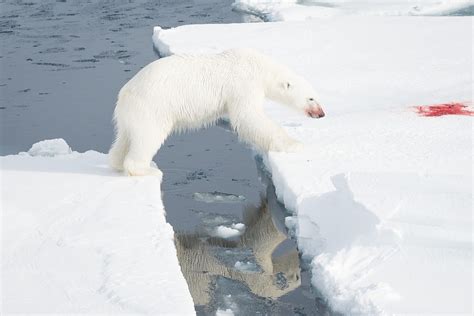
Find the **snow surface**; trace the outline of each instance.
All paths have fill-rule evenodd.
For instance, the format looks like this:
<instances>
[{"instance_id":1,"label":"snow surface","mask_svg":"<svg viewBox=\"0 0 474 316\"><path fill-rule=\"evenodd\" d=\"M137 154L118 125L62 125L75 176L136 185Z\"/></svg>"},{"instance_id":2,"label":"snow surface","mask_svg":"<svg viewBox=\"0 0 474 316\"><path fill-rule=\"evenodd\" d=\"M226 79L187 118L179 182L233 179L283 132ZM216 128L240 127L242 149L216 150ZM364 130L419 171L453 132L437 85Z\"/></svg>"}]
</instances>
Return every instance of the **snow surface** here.
<instances>
[{"instance_id":1,"label":"snow surface","mask_svg":"<svg viewBox=\"0 0 474 316\"><path fill-rule=\"evenodd\" d=\"M472 0L399 0L395 1L373 0L350 1L346 0L330 0L326 1L314 0L299 1L293 0L236 0L233 5L234 10L251 14L259 17L265 21L299 21L325 17L354 15L373 16L402 16L437 15L446 15L473 5Z\"/></svg>"},{"instance_id":2,"label":"snow surface","mask_svg":"<svg viewBox=\"0 0 474 316\"><path fill-rule=\"evenodd\" d=\"M185 280L181 273L173 240L174 236L172 228L165 220L165 212L161 200L160 179L153 177L129 178L111 171L106 163L107 155L92 151L83 153L72 152L63 139L44 141L33 145L29 153L0 157L1 170L2 258L2 301L1 314L25 313L66 314L76 313L87 314L147 313L154 314L190 315L195 313L193 303Z\"/></svg>"},{"instance_id":3,"label":"snow surface","mask_svg":"<svg viewBox=\"0 0 474 316\"><path fill-rule=\"evenodd\" d=\"M271 172L278 196L295 215L285 220L297 238L300 250L311 263L313 284L324 294L334 310L349 314L472 313L472 162L473 118L466 116L421 117L412 106L472 100L472 17L347 17L298 22L184 26L168 30L155 28L153 40L161 54L218 52L231 47L253 47L287 64L310 80L319 93L326 117L316 121L269 102L265 105L267 113L287 129L289 133L306 144L306 150L297 154L269 153L264 159Z\"/></svg>"}]
</instances>

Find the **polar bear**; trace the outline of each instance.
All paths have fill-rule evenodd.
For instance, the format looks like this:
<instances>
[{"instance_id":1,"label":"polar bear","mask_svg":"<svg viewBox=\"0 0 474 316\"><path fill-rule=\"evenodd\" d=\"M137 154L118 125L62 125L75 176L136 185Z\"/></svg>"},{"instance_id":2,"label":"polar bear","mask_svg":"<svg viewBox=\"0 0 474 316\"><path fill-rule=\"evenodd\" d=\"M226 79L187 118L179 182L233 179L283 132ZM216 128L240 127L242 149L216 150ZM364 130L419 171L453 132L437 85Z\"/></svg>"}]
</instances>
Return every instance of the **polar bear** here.
<instances>
[{"instance_id":1,"label":"polar bear","mask_svg":"<svg viewBox=\"0 0 474 316\"><path fill-rule=\"evenodd\" d=\"M251 49L233 49L212 55L175 55L154 61L141 70L123 86L119 93L114 115L116 138L109 152L109 160L111 167L132 176L147 175L161 175L161 171L151 166L153 157L170 133L209 126L224 116L228 116L232 127L243 141L252 144L262 151L273 151L294 152L301 148L302 144L288 136L284 130L265 115L262 104L266 98L293 108L313 118L324 117L324 111L316 100L316 93L307 81L284 66L274 61L268 56Z\"/></svg>"}]
</instances>

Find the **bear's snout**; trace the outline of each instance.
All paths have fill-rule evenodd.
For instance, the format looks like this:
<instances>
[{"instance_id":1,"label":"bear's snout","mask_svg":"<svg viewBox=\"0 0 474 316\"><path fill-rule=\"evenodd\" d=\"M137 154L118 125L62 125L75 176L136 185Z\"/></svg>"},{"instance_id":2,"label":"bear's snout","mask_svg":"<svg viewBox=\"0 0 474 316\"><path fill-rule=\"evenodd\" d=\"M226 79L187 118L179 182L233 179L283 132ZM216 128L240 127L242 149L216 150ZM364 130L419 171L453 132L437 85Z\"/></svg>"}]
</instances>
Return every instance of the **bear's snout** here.
<instances>
[{"instance_id":1,"label":"bear's snout","mask_svg":"<svg viewBox=\"0 0 474 316\"><path fill-rule=\"evenodd\" d=\"M325 114L323 110L320 106L316 107L311 107L307 109L306 110L307 115L311 117L312 118L321 118L325 116Z\"/></svg>"}]
</instances>

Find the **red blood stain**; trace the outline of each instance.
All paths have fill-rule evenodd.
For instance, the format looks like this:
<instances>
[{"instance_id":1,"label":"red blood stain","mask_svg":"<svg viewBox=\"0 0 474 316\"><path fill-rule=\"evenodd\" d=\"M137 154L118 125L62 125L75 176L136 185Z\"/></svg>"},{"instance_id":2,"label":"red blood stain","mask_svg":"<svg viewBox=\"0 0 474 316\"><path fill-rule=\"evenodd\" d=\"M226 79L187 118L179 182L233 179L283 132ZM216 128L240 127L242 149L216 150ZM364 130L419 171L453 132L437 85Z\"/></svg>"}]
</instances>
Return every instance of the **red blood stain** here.
<instances>
[{"instance_id":1,"label":"red blood stain","mask_svg":"<svg viewBox=\"0 0 474 316\"><path fill-rule=\"evenodd\" d=\"M457 102L451 102L453 103L439 104L430 105L422 106L416 106L414 107L420 116L430 117L448 115L459 115L474 116L474 111L468 109L468 105L470 105L470 102L463 102L465 103Z\"/></svg>"}]
</instances>

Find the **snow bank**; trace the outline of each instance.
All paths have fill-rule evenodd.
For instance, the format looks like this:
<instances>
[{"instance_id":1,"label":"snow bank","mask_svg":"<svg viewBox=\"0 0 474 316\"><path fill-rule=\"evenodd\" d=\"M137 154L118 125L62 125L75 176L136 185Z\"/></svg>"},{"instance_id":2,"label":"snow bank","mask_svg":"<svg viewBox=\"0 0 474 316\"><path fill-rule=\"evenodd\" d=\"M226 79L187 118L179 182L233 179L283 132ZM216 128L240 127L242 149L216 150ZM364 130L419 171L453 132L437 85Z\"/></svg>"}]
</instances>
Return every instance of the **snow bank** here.
<instances>
[{"instance_id":1,"label":"snow bank","mask_svg":"<svg viewBox=\"0 0 474 316\"><path fill-rule=\"evenodd\" d=\"M28 152L29 155L34 156L38 156L53 157L58 155L62 155L71 154L72 151L68 144L62 139L52 139L50 140L46 140L33 144L33 145Z\"/></svg>"},{"instance_id":2,"label":"snow bank","mask_svg":"<svg viewBox=\"0 0 474 316\"><path fill-rule=\"evenodd\" d=\"M152 177L132 178L122 176L110 170L106 163L106 155L91 151L83 153L72 152L63 139L36 143L27 154L0 157L2 181L1 191L2 197L2 314L22 313L97 314L139 313L162 314L194 314L193 302L179 267L173 240L174 233L171 226L166 223L160 190L160 179Z\"/></svg>"},{"instance_id":3,"label":"snow bank","mask_svg":"<svg viewBox=\"0 0 474 316\"><path fill-rule=\"evenodd\" d=\"M434 15L446 15L472 6L471 0L409 0L387 1L374 0L356 1L333 0L329 1L307 0L306 1L286 0L277 1L275 0L236 0L233 5L234 10L254 15L259 17L265 21L300 21L323 17L355 15L372 16L399 16Z\"/></svg>"},{"instance_id":4,"label":"snow bank","mask_svg":"<svg viewBox=\"0 0 474 316\"><path fill-rule=\"evenodd\" d=\"M287 64L310 80L320 94L319 98L327 115L324 119L314 120L268 102L266 106L267 113L286 128L289 133L307 144L303 153L289 154L270 153L265 159L273 177L278 196L295 214L285 220L297 238L299 246L306 259L311 260L313 284L323 293L335 310L348 314L470 313L472 298L472 117L455 115L435 117L419 116L414 106L472 100L472 17L413 17L347 17L327 20L249 24L183 26L168 30L155 29L153 38L156 48L168 47L162 54L216 52L236 46L254 47Z\"/></svg>"}]
</instances>

